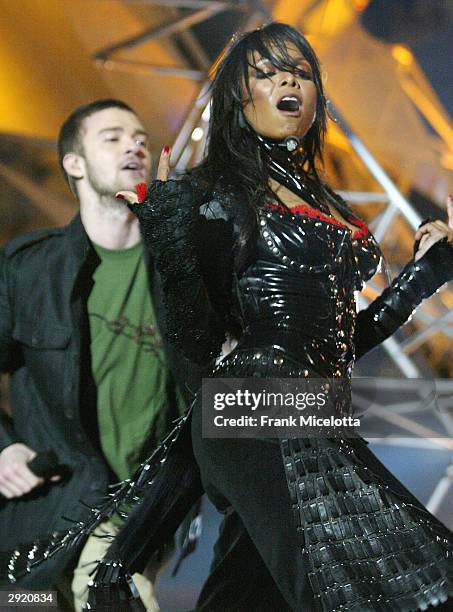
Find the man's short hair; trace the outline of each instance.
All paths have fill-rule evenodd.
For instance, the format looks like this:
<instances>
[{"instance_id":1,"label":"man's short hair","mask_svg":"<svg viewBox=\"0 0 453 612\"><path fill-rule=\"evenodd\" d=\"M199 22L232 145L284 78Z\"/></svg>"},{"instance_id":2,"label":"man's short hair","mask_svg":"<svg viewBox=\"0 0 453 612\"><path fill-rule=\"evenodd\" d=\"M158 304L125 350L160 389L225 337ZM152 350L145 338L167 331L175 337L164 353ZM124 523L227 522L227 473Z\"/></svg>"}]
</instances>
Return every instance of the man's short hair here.
<instances>
[{"instance_id":1,"label":"man's short hair","mask_svg":"<svg viewBox=\"0 0 453 612\"><path fill-rule=\"evenodd\" d=\"M61 127L58 138L58 153L60 166L72 192L77 196L76 180L67 173L63 165L63 159L67 153L72 153L83 154L81 133L83 121L90 115L108 108L119 108L131 112L135 114L135 111L125 103L116 99L101 99L78 107L69 116Z\"/></svg>"}]
</instances>

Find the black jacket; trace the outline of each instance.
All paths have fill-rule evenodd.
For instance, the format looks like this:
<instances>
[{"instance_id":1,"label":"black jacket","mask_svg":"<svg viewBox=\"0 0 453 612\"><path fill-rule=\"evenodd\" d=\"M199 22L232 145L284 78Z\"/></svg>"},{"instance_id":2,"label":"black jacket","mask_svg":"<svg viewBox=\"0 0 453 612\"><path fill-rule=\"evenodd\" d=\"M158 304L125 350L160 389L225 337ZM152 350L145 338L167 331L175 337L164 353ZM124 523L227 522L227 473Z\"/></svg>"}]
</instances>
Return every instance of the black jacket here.
<instances>
[{"instance_id":1,"label":"black jacket","mask_svg":"<svg viewBox=\"0 0 453 612\"><path fill-rule=\"evenodd\" d=\"M106 492L107 486L113 478L100 450L96 426L96 389L90 373L89 327L86 306L92 283L92 274L99 260L77 215L68 226L39 231L13 240L0 252L0 371L11 374L11 389L12 421L2 414L0 425L0 450L14 442L23 442L37 452L53 449L66 476L60 483L49 483L20 498L0 501L0 550L5 551L20 544L47 537L53 532L68 529L68 523L62 516L80 521L88 512L80 503L79 499L91 500ZM172 348L167 346L167 357L175 378L183 388L194 385L198 375ZM66 564L60 554L54 563L50 562L32 574L24 585L33 588L45 588L48 579L53 580ZM154 271L152 261L148 260L150 288L160 332L164 334L158 275ZM177 415L176 397L170 398L168 414L169 424ZM0 567L0 581L4 579L4 567Z\"/></svg>"}]
</instances>

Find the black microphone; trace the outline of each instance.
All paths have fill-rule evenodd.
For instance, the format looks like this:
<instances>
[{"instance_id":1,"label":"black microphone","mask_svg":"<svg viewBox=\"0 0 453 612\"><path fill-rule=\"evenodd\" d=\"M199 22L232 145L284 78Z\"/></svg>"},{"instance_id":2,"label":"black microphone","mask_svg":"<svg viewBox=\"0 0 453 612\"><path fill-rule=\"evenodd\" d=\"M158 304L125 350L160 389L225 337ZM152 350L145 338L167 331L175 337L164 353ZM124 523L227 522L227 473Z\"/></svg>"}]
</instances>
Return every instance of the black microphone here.
<instances>
[{"instance_id":1,"label":"black microphone","mask_svg":"<svg viewBox=\"0 0 453 612\"><path fill-rule=\"evenodd\" d=\"M47 479L56 474L58 465L58 458L56 454L52 449L47 451L43 451L37 454L31 461L27 462L27 466L35 476L45 479Z\"/></svg>"},{"instance_id":2,"label":"black microphone","mask_svg":"<svg viewBox=\"0 0 453 612\"><path fill-rule=\"evenodd\" d=\"M27 462L27 466L32 472L36 476L45 480L58 473L59 473L59 462L56 454L52 449L47 451L43 451L37 454L31 461ZM6 501L9 499L0 493L0 502ZM21 498L12 498L16 500Z\"/></svg>"}]
</instances>

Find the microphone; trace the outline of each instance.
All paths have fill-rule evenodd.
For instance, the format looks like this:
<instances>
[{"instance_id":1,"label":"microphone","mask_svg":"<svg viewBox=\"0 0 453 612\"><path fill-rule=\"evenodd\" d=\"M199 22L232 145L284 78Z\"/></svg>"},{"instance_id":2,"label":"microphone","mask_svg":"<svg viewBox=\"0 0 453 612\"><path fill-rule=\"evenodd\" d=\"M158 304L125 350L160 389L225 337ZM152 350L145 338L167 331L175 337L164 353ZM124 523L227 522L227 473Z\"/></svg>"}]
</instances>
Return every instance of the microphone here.
<instances>
[{"instance_id":1,"label":"microphone","mask_svg":"<svg viewBox=\"0 0 453 612\"><path fill-rule=\"evenodd\" d=\"M27 462L28 468L32 471L35 476L45 479L47 479L54 475L58 466L58 458L56 454L52 449L47 451L43 451L37 454L31 461Z\"/></svg>"},{"instance_id":2,"label":"microphone","mask_svg":"<svg viewBox=\"0 0 453 612\"><path fill-rule=\"evenodd\" d=\"M58 473L59 463L56 453L52 450L44 451L37 454L31 461L27 462L27 466L32 472L36 476L45 480ZM8 499L0 493L0 502L4 502L8 501ZM21 498L12 498L16 500Z\"/></svg>"}]
</instances>

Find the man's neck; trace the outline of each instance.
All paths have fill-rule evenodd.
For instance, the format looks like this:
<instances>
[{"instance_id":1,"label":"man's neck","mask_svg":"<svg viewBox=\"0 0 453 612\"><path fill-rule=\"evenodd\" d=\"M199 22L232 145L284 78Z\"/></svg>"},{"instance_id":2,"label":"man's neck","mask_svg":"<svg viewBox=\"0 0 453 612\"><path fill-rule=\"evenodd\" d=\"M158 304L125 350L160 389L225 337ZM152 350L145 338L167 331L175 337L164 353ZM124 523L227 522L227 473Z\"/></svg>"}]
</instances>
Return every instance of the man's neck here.
<instances>
[{"instance_id":1,"label":"man's neck","mask_svg":"<svg viewBox=\"0 0 453 612\"><path fill-rule=\"evenodd\" d=\"M96 244L107 249L115 250L128 248L137 244L141 239L139 224L137 219L129 209L125 205L114 198L110 198L104 197L95 201L85 202L81 199L80 204L81 220L90 240Z\"/></svg>"}]
</instances>

